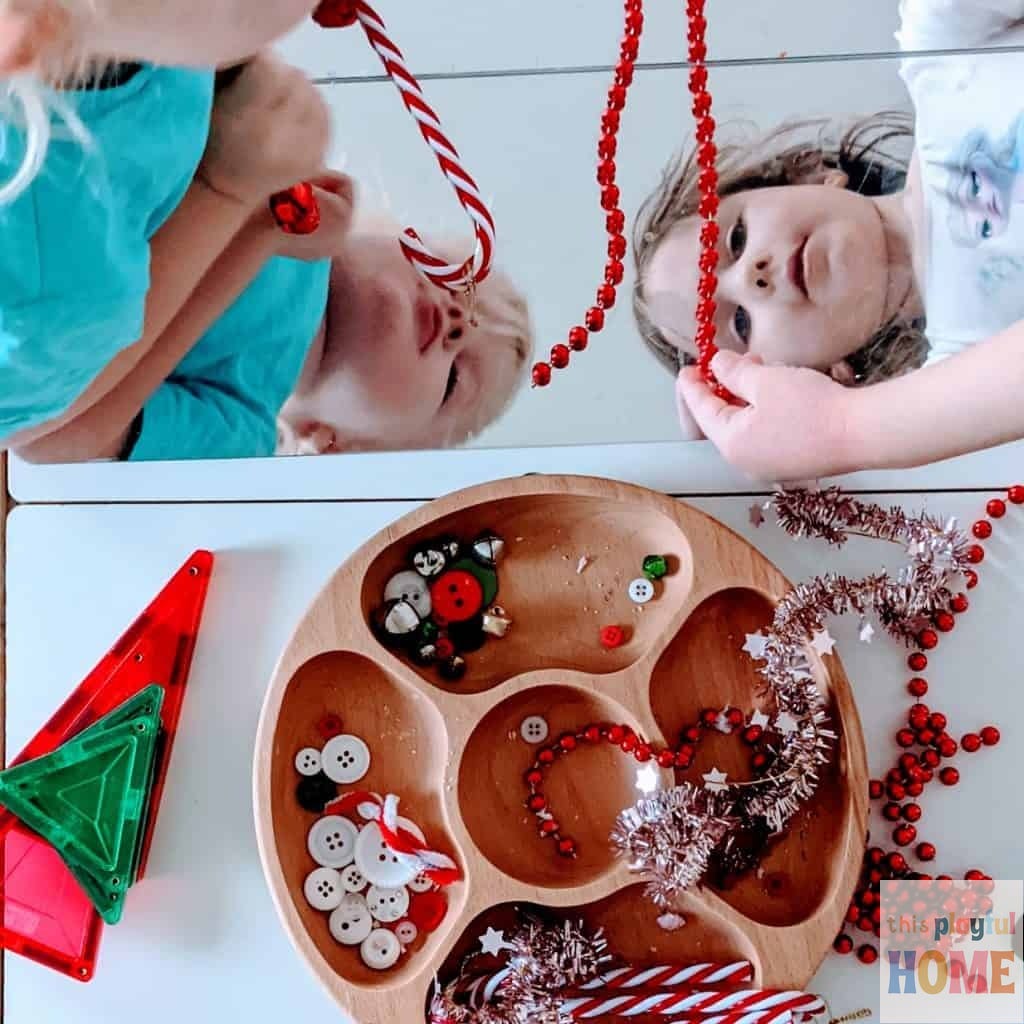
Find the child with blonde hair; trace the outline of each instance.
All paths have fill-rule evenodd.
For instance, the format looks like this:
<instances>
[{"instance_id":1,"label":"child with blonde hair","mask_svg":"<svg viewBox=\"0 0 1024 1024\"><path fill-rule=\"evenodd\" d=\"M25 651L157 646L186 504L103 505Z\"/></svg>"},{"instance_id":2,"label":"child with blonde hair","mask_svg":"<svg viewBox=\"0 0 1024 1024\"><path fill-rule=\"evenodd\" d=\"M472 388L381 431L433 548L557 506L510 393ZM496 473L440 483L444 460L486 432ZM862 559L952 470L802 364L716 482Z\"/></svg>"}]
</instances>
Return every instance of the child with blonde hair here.
<instances>
[{"instance_id":1,"label":"child with blonde hair","mask_svg":"<svg viewBox=\"0 0 1024 1024\"><path fill-rule=\"evenodd\" d=\"M671 188L649 204L642 220L636 307L641 330L669 365L677 363L681 418L692 423L741 469L765 480L792 480L862 469L910 467L1024 437L1024 274L1024 218L1004 217L999 230L968 246L954 226L978 196L950 186L951 173L962 177L964 143L981 129L991 138L1006 138L1023 111L1024 54L996 52L905 58L901 70L916 108L915 149L905 176L890 146L897 134L889 117L857 126L839 142L794 142L786 131L769 137L745 175L736 150L724 148L716 322L721 350L711 368L739 402L716 398L689 360L696 302L699 224L693 208ZM1023 0L903 0L899 41L909 51L1012 45L1020 40ZM1008 185L988 199L998 207Z\"/></svg>"}]
</instances>

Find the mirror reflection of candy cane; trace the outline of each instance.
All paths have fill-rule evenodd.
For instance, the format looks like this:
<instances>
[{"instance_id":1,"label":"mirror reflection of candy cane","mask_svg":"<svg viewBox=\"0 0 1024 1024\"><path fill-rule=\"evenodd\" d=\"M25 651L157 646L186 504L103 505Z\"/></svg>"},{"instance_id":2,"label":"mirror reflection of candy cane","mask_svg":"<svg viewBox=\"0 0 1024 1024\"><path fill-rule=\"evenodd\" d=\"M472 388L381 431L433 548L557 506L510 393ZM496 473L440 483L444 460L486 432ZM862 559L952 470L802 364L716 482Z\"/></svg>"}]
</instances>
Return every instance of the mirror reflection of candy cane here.
<instances>
[{"instance_id":1,"label":"mirror reflection of candy cane","mask_svg":"<svg viewBox=\"0 0 1024 1024\"><path fill-rule=\"evenodd\" d=\"M751 982L753 975L753 967L749 961L738 961L730 963L702 963L685 966L667 965L644 967L623 967L605 972L588 982L577 987L579 991L615 989L630 990L641 988L674 988L685 985L691 987L703 984L735 984Z\"/></svg>"},{"instance_id":2,"label":"mirror reflection of candy cane","mask_svg":"<svg viewBox=\"0 0 1024 1024\"><path fill-rule=\"evenodd\" d=\"M577 1020L588 1020L607 1016L630 1017L649 1015L689 1016L757 1011L788 1011L792 1013L815 1014L825 1011L825 1002L815 995L792 991L752 990L737 990L729 992L709 992L705 991L660 993L589 998L581 997L562 1001L562 1011Z\"/></svg>"},{"instance_id":3,"label":"mirror reflection of candy cane","mask_svg":"<svg viewBox=\"0 0 1024 1024\"><path fill-rule=\"evenodd\" d=\"M475 181L462 164L461 158L453 143L445 135L439 117L427 101L420 84L407 66L404 55L388 35L386 27L379 14L364 0L327 0L313 17L324 27L338 27L358 21L399 93L408 112L416 122L423 138L434 154L441 169L474 227L476 246L472 256L462 264L451 264L433 254L412 227L406 229L400 243L407 259L432 283L453 291L470 290L485 279L490 271L495 241L495 223Z\"/></svg>"},{"instance_id":4,"label":"mirror reflection of candy cane","mask_svg":"<svg viewBox=\"0 0 1024 1024\"><path fill-rule=\"evenodd\" d=\"M666 1024L804 1024L812 1018L786 1009L774 1009L708 1016L678 1017L664 1023Z\"/></svg>"}]
</instances>

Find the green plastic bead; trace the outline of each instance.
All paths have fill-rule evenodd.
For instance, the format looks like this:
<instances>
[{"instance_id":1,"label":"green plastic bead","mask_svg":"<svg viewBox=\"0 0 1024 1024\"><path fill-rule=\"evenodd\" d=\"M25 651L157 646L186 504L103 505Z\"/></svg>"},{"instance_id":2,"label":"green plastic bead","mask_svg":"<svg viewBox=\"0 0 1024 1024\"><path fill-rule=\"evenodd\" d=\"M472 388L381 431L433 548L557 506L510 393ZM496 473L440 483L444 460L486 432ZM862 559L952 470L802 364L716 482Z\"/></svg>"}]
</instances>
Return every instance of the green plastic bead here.
<instances>
[{"instance_id":1,"label":"green plastic bead","mask_svg":"<svg viewBox=\"0 0 1024 1024\"><path fill-rule=\"evenodd\" d=\"M431 620L427 619L422 622L418 631L419 639L425 643L433 643L438 638L439 632L438 626Z\"/></svg>"},{"instance_id":2,"label":"green plastic bead","mask_svg":"<svg viewBox=\"0 0 1024 1024\"><path fill-rule=\"evenodd\" d=\"M642 570L644 575L651 580L659 580L668 574L668 566L666 558L662 555L652 555L645 556L642 565Z\"/></svg>"}]
</instances>

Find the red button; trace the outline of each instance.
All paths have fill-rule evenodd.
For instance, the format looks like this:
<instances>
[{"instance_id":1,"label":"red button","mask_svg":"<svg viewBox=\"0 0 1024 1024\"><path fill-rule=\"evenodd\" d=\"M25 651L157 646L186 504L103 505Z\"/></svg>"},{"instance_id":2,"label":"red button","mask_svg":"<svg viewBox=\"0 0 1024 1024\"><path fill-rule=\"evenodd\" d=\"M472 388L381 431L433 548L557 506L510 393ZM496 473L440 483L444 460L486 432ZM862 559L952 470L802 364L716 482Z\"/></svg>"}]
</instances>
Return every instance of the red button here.
<instances>
[{"instance_id":1,"label":"red button","mask_svg":"<svg viewBox=\"0 0 1024 1024\"><path fill-rule=\"evenodd\" d=\"M461 622L470 620L482 612L484 598L483 589L480 583L471 573L460 570L451 570L442 574L430 589L434 614L449 622Z\"/></svg>"},{"instance_id":2,"label":"red button","mask_svg":"<svg viewBox=\"0 0 1024 1024\"><path fill-rule=\"evenodd\" d=\"M423 893L412 894L408 912L406 916L414 923L421 932L432 932L437 930L446 916L448 909L447 897L441 891L430 891Z\"/></svg>"}]
</instances>

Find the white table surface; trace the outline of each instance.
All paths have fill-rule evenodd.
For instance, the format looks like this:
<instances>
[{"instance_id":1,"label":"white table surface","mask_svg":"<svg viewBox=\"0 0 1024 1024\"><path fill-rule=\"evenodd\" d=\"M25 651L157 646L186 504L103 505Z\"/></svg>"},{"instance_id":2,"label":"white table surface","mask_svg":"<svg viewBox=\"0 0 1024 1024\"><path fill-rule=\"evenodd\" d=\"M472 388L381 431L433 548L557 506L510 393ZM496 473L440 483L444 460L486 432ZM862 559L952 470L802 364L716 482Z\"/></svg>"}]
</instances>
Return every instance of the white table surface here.
<instances>
[{"instance_id":1,"label":"white table surface","mask_svg":"<svg viewBox=\"0 0 1024 1024\"><path fill-rule=\"evenodd\" d=\"M7 749L16 751L195 547L210 547L218 557L148 876L130 897L124 922L107 931L95 981L85 987L13 955L5 963L5 1024L180 1024L181 1020L270 1022L339 1019L336 1009L295 955L278 924L260 871L251 819L250 770L254 732L266 682L293 625L335 566L374 531L412 507L409 503L321 503L76 506L19 507L9 519L7 578ZM997 877L1019 877L1024 790L1011 784L1018 762L1024 693L1020 686L1019 632L1024 591L1019 551L1024 543L1024 512L1014 509L991 543L982 586L972 594L972 612L934 658L929 699L948 714L957 734L994 721L1003 730L1003 745L966 759L963 782L954 790L936 786L925 794L921 834L939 847L936 869L958 874L977 864ZM892 736L907 705L902 651L884 637L865 647L848 621L833 629L860 703L873 771L893 762ZM898 554L887 547L857 542L841 553L786 539L775 527L753 531L747 523L748 497L697 499L697 504L749 537L795 580L829 568L861 573ZM830 956L815 983L838 1013L878 1004L877 971ZM987 493L896 496L905 506L923 503L969 522L983 506Z\"/></svg>"}]
</instances>

